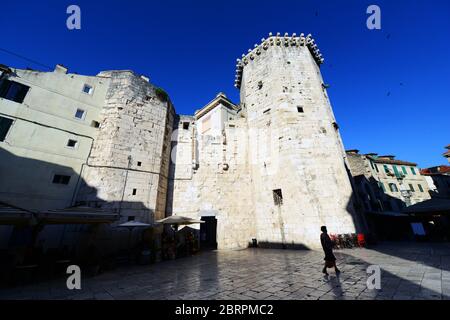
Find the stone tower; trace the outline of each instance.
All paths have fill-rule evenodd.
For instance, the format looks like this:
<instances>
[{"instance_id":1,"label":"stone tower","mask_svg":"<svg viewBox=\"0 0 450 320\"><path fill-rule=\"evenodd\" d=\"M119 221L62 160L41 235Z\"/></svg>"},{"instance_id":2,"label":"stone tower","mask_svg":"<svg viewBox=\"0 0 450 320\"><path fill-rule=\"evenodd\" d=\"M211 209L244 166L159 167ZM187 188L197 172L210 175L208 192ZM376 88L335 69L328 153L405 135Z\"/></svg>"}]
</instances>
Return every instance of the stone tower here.
<instances>
[{"instance_id":1,"label":"stone tower","mask_svg":"<svg viewBox=\"0 0 450 320\"><path fill-rule=\"evenodd\" d=\"M87 164L83 169L81 177L83 182L80 186L76 203L97 207L114 209L120 214L120 222L134 220L150 223L165 216L166 199L170 156L170 139L175 111L170 101L165 93L150 83L148 78L126 71L103 71L97 77L109 79L110 83L106 96L106 101L101 113L101 123L98 135L93 144Z\"/></svg>"},{"instance_id":2,"label":"stone tower","mask_svg":"<svg viewBox=\"0 0 450 320\"><path fill-rule=\"evenodd\" d=\"M260 244L316 247L321 245L318 240L321 225L327 225L330 233L345 233L356 232L351 201L352 191L344 159L345 154L338 129L319 68L324 59L310 35L269 35L269 39L264 39L238 61L235 86L240 89L241 106L246 114L249 133L249 158L253 190L253 197L256 227L256 236Z\"/></svg>"}]
</instances>

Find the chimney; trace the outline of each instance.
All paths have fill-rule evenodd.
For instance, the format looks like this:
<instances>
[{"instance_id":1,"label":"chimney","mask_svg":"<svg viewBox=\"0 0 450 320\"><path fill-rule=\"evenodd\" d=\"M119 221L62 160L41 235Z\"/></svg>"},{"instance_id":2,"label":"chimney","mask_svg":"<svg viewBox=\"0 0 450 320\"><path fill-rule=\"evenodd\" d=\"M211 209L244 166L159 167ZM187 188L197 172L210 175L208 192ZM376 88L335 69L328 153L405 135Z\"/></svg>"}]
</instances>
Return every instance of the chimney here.
<instances>
[{"instance_id":1,"label":"chimney","mask_svg":"<svg viewBox=\"0 0 450 320\"><path fill-rule=\"evenodd\" d=\"M60 64L57 64L55 67L54 72L58 73L67 74L68 70L66 67Z\"/></svg>"}]
</instances>

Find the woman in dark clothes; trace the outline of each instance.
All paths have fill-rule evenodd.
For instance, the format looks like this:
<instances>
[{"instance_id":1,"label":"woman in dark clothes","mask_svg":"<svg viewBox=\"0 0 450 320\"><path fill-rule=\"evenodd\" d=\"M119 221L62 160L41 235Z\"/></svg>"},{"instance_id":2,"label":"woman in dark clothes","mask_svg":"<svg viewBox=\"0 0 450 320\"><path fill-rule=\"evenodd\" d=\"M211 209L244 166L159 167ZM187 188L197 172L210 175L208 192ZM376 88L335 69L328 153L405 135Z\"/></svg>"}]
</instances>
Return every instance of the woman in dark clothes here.
<instances>
[{"instance_id":1,"label":"woman in dark clothes","mask_svg":"<svg viewBox=\"0 0 450 320\"><path fill-rule=\"evenodd\" d=\"M322 233L320 237L322 247L324 251L325 255L325 263L324 267L322 271L324 274L328 275L327 271L327 267L332 268L330 267L335 267L335 272L338 273L340 272L336 265L336 258L333 253L333 244L328 234L327 235L327 230L326 226L322 226L321 229Z\"/></svg>"}]
</instances>

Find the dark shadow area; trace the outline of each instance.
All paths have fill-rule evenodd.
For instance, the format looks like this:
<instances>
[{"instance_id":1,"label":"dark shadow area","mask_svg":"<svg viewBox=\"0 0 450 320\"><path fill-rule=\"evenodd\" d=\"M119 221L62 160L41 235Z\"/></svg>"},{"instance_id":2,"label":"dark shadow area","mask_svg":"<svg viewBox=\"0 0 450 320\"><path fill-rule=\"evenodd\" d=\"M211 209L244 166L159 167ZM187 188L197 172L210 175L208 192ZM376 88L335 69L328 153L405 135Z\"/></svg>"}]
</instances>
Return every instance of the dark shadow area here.
<instances>
[{"instance_id":1,"label":"dark shadow area","mask_svg":"<svg viewBox=\"0 0 450 320\"><path fill-rule=\"evenodd\" d=\"M140 202L120 201L105 201L96 197L96 189L87 186L85 182L72 168L29 158L19 157L0 147L0 240L0 285L16 285L46 280L65 275L67 266L73 264L80 265L85 276L93 276L122 264L137 263L146 264L160 260L161 243L160 238L161 228L151 225L147 228L129 228L119 227L120 223L136 220L133 212L145 212L153 220L153 211ZM81 187L88 189L92 201L77 201L76 192Z\"/></svg>"}]
</instances>

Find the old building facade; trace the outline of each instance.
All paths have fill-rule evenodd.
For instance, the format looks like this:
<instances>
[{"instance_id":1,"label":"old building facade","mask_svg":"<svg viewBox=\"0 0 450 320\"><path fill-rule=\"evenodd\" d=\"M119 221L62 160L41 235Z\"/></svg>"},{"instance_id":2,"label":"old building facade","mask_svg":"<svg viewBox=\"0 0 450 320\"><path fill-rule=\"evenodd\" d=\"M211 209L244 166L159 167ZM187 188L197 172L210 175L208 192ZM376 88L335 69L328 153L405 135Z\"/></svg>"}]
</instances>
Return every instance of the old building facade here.
<instances>
[{"instance_id":1,"label":"old building facade","mask_svg":"<svg viewBox=\"0 0 450 320\"><path fill-rule=\"evenodd\" d=\"M430 199L430 195L428 185L424 177L415 163L395 159L393 155L380 156L374 153L366 154L359 154L358 150L347 150L347 157L351 173L355 181L357 191L364 207L364 211L388 211L401 212L403 208Z\"/></svg>"},{"instance_id":2,"label":"old building facade","mask_svg":"<svg viewBox=\"0 0 450 320\"><path fill-rule=\"evenodd\" d=\"M2 67L0 108L1 114L1 152L6 154L0 160L0 202L38 212L75 206L107 210L118 215L116 223L134 220L151 223L167 215L180 215L205 220L208 230L212 228L218 249L245 248L255 239L262 245L319 247L318 235L321 225L326 225L334 233L355 233L357 223L352 202L352 189L346 168L345 153L320 70L323 59L311 35L271 35L238 60L235 85L240 91L240 104L233 103L222 92L193 115L177 115L166 93L151 84L147 78L128 71L105 71L90 77L70 74L64 66L57 66L54 72L40 72ZM12 160L21 166L11 166Z\"/></svg>"}]
</instances>

